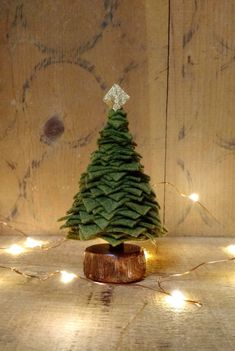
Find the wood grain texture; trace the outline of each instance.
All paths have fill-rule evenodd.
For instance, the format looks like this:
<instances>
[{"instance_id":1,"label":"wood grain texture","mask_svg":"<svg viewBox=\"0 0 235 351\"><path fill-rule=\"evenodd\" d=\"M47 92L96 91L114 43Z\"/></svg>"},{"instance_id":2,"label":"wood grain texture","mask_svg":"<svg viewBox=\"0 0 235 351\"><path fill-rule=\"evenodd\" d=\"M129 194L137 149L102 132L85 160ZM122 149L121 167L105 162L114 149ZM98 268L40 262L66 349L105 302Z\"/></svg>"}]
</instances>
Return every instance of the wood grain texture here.
<instances>
[{"instance_id":1,"label":"wood grain texture","mask_svg":"<svg viewBox=\"0 0 235 351\"><path fill-rule=\"evenodd\" d=\"M38 234L42 233L53 234L58 233L59 226L55 221L67 211L78 188L78 180L88 164L90 153L95 150L98 133L105 123L107 109L102 100L105 93L113 83L119 83L132 97L127 106L131 130L138 145L138 151L142 154L146 172L152 176L153 183L162 180L164 169L164 153L166 94L167 34L168 0L139 0L134 7L132 1L102 0L76 1L71 0L41 1L15 1L1 1L0 22L0 50L1 70L0 93L1 104L0 149L1 153L0 176L0 215L29 233ZM163 203L163 190L159 189L159 201Z\"/></svg>"},{"instance_id":2,"label":"wood grain texture","mask_svg":"<svg viewBox=\"0 0 235 351\"><path fill-rule=\"evenodd\" d=\"M175 0L170 2L170 43L168 99L166 180L177 186L183 192L189 194L195 192L199 194L201 202L210 210L211 214L196 204L187 199L180 198L175 190L169 186L166 189L166 223L172 235L234 235L235 199L235 160L234 156L235 106L233 97L235 90L235 66L234 61L235 39L235 24L234 20L235 10L235 2L229 0L191 1ZM217 218L219 224L213 216Z\"/></svg>"},{"instance_id":3,"label":"wood grain texture","mask_svg":"<svg viewBox=\"0 0 235 351\"><path fill-rule=\"evenodd\" d=\"M87 278L98 282L113 283L128 283L143 280L146 270L146 263L144 251L140 247L139 245L127 244L120 245L119 247L113 247L108 244L100 244L87 247L84 254L84 273Z\"/></svg>"},{"instance_id":4,"label":"wood grain texture","mask_svg":"<svg viewBox=\"0 0 235 351\"><path fill-rule=\"evenodd\" d=\"M164 296L159 293L130 285L117 286L96 284L77 279L67 285L61 284L58 276L44 282L25 278L5 270L1 270L0 287L0 347L1 351L95 351L123 350L128 351L164 351L193 351L197 350L210 351L218 350L233 351L235 343L234 324L235 324L234 303L235 276L233 262L202 268L188 276L182 277L165 283L165 289L181 289L189 298L198 299L204 303L201 309L187 303L182 309L176 311L167 304ZM152 258L148 262L148 275L143 283L147 287L157 288L156 277L149 274L154 272L163 273L182 272L204 261L227 257L222 248L235 242L230 238L187 238L162 238L157 241L158 255L148 242L143 246L153 254ZM30 253L14 258L1 253L0 262L33 272L53 271L57 269L63 269L78 274L82 273L83 251L87 243L68 241L62 246L48 252ZM17 241L13 236L5 237L0 236L0 247Z\"/></svg>"},{"instance_id":5,"label":"wood grain texture","mask_svg":"<svg viewBox=\"0 0 235 351\"><path fill-rule=\"evenodd\" d=\"M146 0L103 0L75 1L71 0L41 1L0 1L0 153L0 215L27 232L33 234L57 234L59 226L55 221L70 207L81 172L86 169L90 153L95 150L98 133L105 123L105 106L102 99L108 88L115 82L120 84L132 97L126 106L132 132L138 145L137 150L142 154L146 173L151 175L153 184L166 180L174 184L184 193L198 192L202 202L212 213L178 196L173 188L166 186L164 197L162 184L155 188L163 208L166 225L171 235L234 235L234 181L235 167L234 116L235 66L234 61L235 39L235 5L233 0Z\"/></svg>"}]
</instances>

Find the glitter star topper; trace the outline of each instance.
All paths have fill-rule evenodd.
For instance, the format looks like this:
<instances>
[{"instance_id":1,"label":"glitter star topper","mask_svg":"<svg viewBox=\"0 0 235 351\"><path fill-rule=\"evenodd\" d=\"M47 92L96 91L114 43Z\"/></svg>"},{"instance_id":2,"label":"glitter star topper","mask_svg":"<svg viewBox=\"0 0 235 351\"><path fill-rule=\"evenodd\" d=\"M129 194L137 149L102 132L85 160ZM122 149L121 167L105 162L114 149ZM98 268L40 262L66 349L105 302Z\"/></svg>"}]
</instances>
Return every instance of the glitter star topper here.
<instances>
[{"instance_id":1,"label":"glitter star topper","mask_svg":"<svg viewBox=\"0 0 235 351\"><path fill-rule=\"evenodd\" d=\"M122 107L129 99L130 98L128 94L126 94L124 90L117 84L114 84L104 97L104 102L108 105L115 111L116 111Z\"/></svg>"}]
</instances>

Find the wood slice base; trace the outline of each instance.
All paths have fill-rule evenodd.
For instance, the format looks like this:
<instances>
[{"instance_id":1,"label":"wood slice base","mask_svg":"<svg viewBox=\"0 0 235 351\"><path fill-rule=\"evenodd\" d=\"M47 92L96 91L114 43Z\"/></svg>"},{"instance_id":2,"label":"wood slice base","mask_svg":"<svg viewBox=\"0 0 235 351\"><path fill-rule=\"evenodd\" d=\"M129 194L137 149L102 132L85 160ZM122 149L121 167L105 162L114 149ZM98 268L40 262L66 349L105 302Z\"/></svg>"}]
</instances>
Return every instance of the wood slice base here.
<instances>
[{"instance_id":1,"label":"wood slice base","mask_svg":"<svg viewBox=\"0 0 235 351\"><path fill-rule=\"evenodd\" d=\"M96 281L100 282L113 283L128 283L141 280L144 277L146 269L146 263L143 249L137 245L129 244L125 244L117 248L113 248L108 244L99 244L88 247L85 251L84 264L84 273L87 278Z\"/></svg>"}]
</instances>

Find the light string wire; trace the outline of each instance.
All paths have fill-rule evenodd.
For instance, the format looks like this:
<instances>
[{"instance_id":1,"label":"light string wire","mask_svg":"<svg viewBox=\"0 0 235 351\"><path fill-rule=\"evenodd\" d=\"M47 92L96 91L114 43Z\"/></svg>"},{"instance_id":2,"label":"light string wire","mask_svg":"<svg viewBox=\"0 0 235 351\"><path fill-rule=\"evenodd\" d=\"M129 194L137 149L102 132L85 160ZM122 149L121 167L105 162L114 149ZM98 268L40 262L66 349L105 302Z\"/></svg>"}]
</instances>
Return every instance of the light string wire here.
<instances>
[{"instance_id":1,"label":"light string wire","mask_svg":"<svg viewBox=\"0 0 235 351\"><path fill-rule=\"evenodd\" d=\"M37 279L41 281L43 281L47 280L60 273L59 269L53 272L47 272L43 273L40 275L37 273L29 273L21 270L13 266L13 267L10 266L0 265L1 270L2 269L6 269L11 271L19 275L21 275L27 278L33 278Z\"/></svg>"},{"instance_id":2,"label":"light string wire","mask_svg":"<svg viewBox=\"0 0 235 351\"><path fill-rule=\"evenodd\" d=\"M67 237L63 237L61 238L60 238L51 242L43 244L41 244L34 248L27 247L27 251L38 251L40 250L47 251L51 249L55 248L61 245L66 241L68 240ZM26 239L30 237L25 233L25 232L6 222L7 221L0 220L0 225L2 225L8 228L13 230L14 232L18 233ZM0 250L6 250L9 248L7 247L0 247Z\"/></svg>"},{"instance_id":3,"label":"light string wire","mask_svg":"<svg viewBox=\"0 0 235 351\"><path fill-rule=\"evenodd\" d=\"M169 296L173 297L172 293L171 293L165 289L162 285L162 283L159 278L157 281L157 282L159 289L160 290L141 284L137 284L139 283L132 285L134 286L143 288L158 292L163 294ZM189 299L187 298L183 298L183 301L189 303L196 305L198 307L202 307L203 305L200 301L196 300ZM152 275L154 275L153 273Z\"/></svg>"},{"instance_id":4,"label":"light string wire","mask_svg":"<svg viewBox=\"0 0 235 351\"><path fill-rule=\"evenodd\" d=\"M8 223L6 223L8 222L4 220L0 220L0 224L9 228L10 229L11 229L17 233L18 233L22 236L27 238L28 236L26 233L19 229Z\"/></svg>"},{"instance_id":5,"label":"light string wire","mask_svg":"<svg viewBox=\"0 0 235 351\"><path fill-rule=\"evenodd\" d=\"M41 245L36 248L38 250L43 250L47 251L51 249L55 248L61 245L66 241L69 240L65 237L63 237L51 243ZM180 191L173 183L167 181L163 181L156 184L151 185L155 187L158 185L168 185L174 188L178 194L182 197L190 199L190 195L188 195ZM10 224L5 220L0 220L0 224L9 228L23 236L23 237L28 238L29 236L23 231ZM210 211L204 204L197 200L198 201L194 201L205 210L217 223L221 225L221 224L218 220ZM154 240L151 240L152 244L157 248L156 244ZM0 250L7 250L7 248L5 247L0 247ZM30 249L26 251L32 251L34 249Z\"/></svg>"},{"instance_id":6,"label":"light string wire","mask_svg":"<svg viewBox=\"0 0 235 351\"><path fill-rule=\"evenodd\" d=\"M137 283L133 283L125 285L121 284L115 284L99 282L94 281L80 275L76 274L75 278L84 280L91 283L99 285L112 285L125 287L130 286L134 287L138 287L161 293L165 295L172 296L171 292L167 291L162 284L167 281L173 281L168 278L178 277L191 274L194 271L205 265L210 265L229 262L235 260L235 256L227 259L216 260L210 261L205 261L184 272L180 273L176 273L168 274L164 275L164 279L161 277L157 279L157 284L159 289L147 286L143 284ZM0 265L0 268L9 270L15 273L23 276L27 278L33 278L37 279L41 281L45 281L63 272L59 270L52 272L45 272L39 275L40 274L29 273L21 270L15 267ZM201 301L184 298L183 301L189 303L196 305L198 307L202 307L203 305ZM156 275L154 272L150 276Z\"/></svg>"},{"instance_id":7,"label":"light string wire","mask_svg":"<svg viewBox=\"0 0 235 351\"><path fill-rule=\"evenodd\" d=\"M58 270L56 270L52 272L43 272L39 274L37 273L32 273L25 271L23 271L13 266L0 265L0 269L4 269L9 270L12 272L25 277L28 278L38 279L40 281L45 281L63 272L64 271ZM76 274L76 276L74 273L74 278L84 280L95 283L99 283L97 282L93 282L93 281L86 278L81 275Z\"/></svg>"},{"instance_id":8,"label":"light string wire","mask_svg":"<svg viewBox=\"0 0 235 351\"><path fill-rule=\"evenodd\" d=\"M160 278L157 281L158 286L159 288L164 294L172 296L171 295L162 285L164 282L168 281L172 281L171 277L178 277L188 275L199 268L203 267L202 266L215 264L228 262L233 261L235 260L235 256L227 259L222 259L218 260L208 261L203 262L184 272L180 273L176 273L168 274L164 275L164 279ZM184 299L184 301L195 304L196 305L199 307L202 307L202 303L199 301L187 299Z\"/></svg>"},{"instance_id":9,"label":"light string wire","mask_svg":"<svg viewBox=\"0 0 235 351\"><path fill-rule=\"evenodd\" d=\"M129 284L124 286L128 286L139 287L158 292L172 297L172 294L164 288L162 284L167 281L173 281L168 278L178 277L190 274L194 271L201 267L206 265L210 265L219 263L223 263L235 260L235 256L227 259L216 260L212 261L207 261L203 262L184 272L180 273L165 274L161 277L157 279L157 285L159 289L156 289L139 283L135 283ZM53 272L45 272L41 274L35 273L29 273L21 270L15 267L8 266L4 265L0 265L0 269L6 269L19 275L23 276L27 278L33 278L37 279L41 281L45 281L63 272L64 271L57 270ZM65 236L47 244L43 244L36 248L27 249L27 251L36 251L43 250L47 251L54 248L58 247L68 240ZM30 238L26 233L5 221L0 220L0 225L3 225L13 230L18 233L25 238ZM174 188L179 195L185 198L190 198L190 196L180 191L173 183L167 182L160 182L152 186L154 187L163 184L169 185ZM74 275L74 278L85 280L92 283L102 285L118 285L123 286L122 284L115 284L96 282L80 275ZM195 201L215 219L217 223L221 224L214 215L210 212L208 208L199 201ZM199 307L203 306L200 301L184 298L183 301L186 302L191 303ZM154 244L156 250L157 252L157 247L155 241L150 241ZM152 273L151 276L156 275L156 273ZM0 248L0 249L5 250L8 248Z\"/></svg>"},{"instance_id":10,"label":"light string wire","mask_svg":"<svg viewBox=\"0 0 235 351\"><path fill-rule=\"evenodd\" d=\"M167 281L171 281L173 280L168 278L184 276L192 273L192 272L198 269L203 266L233 261L235 260L235 256L227 259L223 259L203 262L195 266L188 270L181 273L178 273L164 274L164 279L161 277L157 279L157 284L159 288L161 293L166 294L164 295L172 296L172 294L164 288L162 284ZM184 298L184 302L186 302L194 304L199 307L202 307L203 304L200 302L201 301ZM133 285L136 286L159 292L159 291L154 288L146 286L147 285L139 284L138 283ZM155 275L155 273L154 273L149 276L151 276Z\"/></svg>"},{"instance_id":11,"label":"light string wire","mask_svg":"<svg viewBox=\"0 0 235 351\"><path fill-rule=\"evenodd\" d=\"M188 195L180 191L177 187L177 186L172 183L167 181L162 181L164 182L160 182L151 186L156 187L159 185L168 185L174 188L178 194L182 197L190 199L190 194ZM222 224L219 221L211 212L203 203L198 200L194 202L196 203L208 213L220 226Z\"/></svg>"}]
</instances>

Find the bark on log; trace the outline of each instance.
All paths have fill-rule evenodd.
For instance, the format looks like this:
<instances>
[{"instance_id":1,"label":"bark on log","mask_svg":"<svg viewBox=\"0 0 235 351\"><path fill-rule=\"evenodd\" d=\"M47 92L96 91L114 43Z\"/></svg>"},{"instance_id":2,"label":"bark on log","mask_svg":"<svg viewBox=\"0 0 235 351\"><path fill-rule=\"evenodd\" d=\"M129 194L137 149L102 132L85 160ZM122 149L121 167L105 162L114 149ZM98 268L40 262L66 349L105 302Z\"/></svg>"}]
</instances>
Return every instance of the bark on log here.
<instances>
[{"instance_id":1,"label":"bark on log","mask_svg":"<svg viewBox=\"0 0 235 351\"><path fill-rule=\"evenodd\" d=\"M144 276L146 269L146 263L143 249L137 245L129 244L125 244L122 246L114 248L107 244L99 244L88 247L85 251L84 266L84 273L87 278L96 281L110 283L128 283L141 280Z\"/></svg>"}]
</instances>

